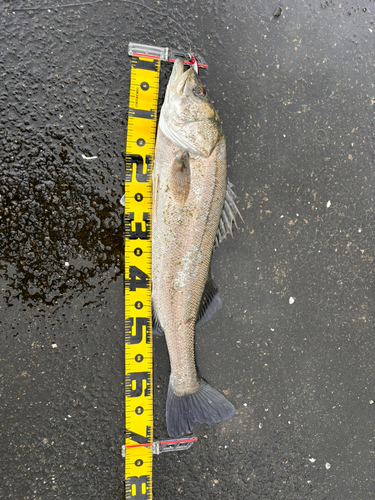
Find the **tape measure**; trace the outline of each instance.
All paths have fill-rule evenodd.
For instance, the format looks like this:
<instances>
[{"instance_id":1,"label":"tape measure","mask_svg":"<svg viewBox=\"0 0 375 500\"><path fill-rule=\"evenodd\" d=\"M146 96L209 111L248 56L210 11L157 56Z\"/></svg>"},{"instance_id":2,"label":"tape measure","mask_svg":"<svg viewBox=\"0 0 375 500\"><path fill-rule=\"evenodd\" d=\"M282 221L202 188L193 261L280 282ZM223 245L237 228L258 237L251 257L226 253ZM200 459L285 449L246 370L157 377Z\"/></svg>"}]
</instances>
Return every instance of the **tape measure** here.
<instances>
[{"instance_id":1,"label":"tape measure","mask_svg":"<svg viewBox=\"0 0 375 500\"><path fill-rule=\"evenodd\" d=\"M125 453L125 475L126 499L152 499L152 462L153 416L152 334L151 289L151 226L152 192L151 178L156 130L160 66L160 60L144 57L132 57L126 154L124 214L125 228L125 413L126 430Z\"/></svg>"},{"instance_id":2,"label":"tape measure","mask_svg":"<svg viewBox=\"0 0 375 500\"><path fill-rule=\"evenodd\" d=\"M186 58L185 64L193 65L197 72L199 67L207 68L206 64L201 56L198 60L194 55L182 53L172 49L129 43L129 53L132 57L127 138L126 147L125 192L122 201L124 206L125 242L125 410L126 437L123 453L125 460L125 479L126 499L147 500L152 499L152 455L163 452L187 450L198 439L194 437L153 442L153 383L151 285L151 234L152 188L151 177L154 158L154 149L156 133L160 67L160 60L172 62L178 57Z\"/></svg>"}]
</instances>

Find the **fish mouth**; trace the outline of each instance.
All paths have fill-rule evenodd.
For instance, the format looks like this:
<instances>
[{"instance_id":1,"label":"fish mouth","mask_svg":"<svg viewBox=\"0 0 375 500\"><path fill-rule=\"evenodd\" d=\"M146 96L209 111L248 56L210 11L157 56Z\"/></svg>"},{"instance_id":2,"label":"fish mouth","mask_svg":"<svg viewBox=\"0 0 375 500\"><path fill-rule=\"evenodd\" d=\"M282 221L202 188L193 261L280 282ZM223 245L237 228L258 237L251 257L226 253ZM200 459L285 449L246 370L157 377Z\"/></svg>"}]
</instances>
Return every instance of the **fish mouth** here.
<instances>
[{"instance_id":1,"label":"fish mouth","mask_svg":"<svg viewBox=\"0 0 375 500\"><path fill-rule=\"evenodd\" d=\"M180 73L176 75L176 78L173 83L173 88L174 92L180 95L184 94L187 82L190 76L194 70L192 67L185 71L184 70L183 61L181 67L182 68L178 68L179 72Z\"/></svg>"}]
</instances>

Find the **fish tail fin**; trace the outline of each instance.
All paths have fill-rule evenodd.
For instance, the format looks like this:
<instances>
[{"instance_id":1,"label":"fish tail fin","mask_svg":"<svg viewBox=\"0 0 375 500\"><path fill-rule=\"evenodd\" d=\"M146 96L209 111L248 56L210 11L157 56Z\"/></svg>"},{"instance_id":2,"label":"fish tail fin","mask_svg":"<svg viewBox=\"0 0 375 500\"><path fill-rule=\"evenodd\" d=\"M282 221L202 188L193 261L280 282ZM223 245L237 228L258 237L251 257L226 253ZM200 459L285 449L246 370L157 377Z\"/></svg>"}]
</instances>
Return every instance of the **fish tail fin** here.
<instances>
[{"instance_id":1,"label":"fish tail fin","mask_svg":"<svg viewBox=\"0 0 375 500\"><path fill-rule=\"evenodd\" d=\"M234 407L224 396L202 379L196 392L182 396L178 396L175 392L171 380L169 384L166 407L166 417L168 434L172 437L181 437L191 432L193 428L194 423L216 424L232 417L236 411Z\"/></svg>"}]
</instances>

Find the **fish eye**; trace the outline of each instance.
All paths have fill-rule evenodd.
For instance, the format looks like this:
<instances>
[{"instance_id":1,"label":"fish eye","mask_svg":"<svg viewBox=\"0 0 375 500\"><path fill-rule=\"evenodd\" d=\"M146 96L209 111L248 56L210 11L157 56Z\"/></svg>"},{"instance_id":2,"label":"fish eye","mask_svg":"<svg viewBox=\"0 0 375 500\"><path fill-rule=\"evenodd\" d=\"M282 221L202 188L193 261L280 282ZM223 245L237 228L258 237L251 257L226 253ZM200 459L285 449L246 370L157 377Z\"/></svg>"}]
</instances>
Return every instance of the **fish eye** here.
<instances>
[{"instance_id":1,"label":"fish eye","mask_svg":"<svg viewBox=\"0 0 375 500\"><path fill-rule=\"evenodd\" d=\"M198 97L204 97L206 94L206 92L204 88L200 86L198 86L193 89L193 91L194 95Z\"/></svg>"}]
</instances>

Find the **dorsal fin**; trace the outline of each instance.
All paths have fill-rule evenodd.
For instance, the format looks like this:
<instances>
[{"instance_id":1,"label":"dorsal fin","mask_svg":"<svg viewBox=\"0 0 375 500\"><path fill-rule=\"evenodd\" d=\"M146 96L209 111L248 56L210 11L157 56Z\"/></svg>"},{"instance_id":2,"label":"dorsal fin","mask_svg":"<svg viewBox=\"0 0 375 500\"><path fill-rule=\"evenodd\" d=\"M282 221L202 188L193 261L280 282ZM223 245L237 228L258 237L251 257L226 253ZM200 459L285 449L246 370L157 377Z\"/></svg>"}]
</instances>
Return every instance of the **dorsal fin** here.
<instances>
[{"instance_id":1,"label":"dorsal fin","mask_svg":"<svg viewBox=\"0 0 375 500\"><path fill-rule=\"evenodd\" d=\"M242 216L237 207L235 200L236 196L232 189L233 185L227 178L227 184L225 198L221 217L216 235L213 249L215 250L230 233L233 236L232 228L234 224L238 230L238 227L236 219L237 215L238 215L244 223Z\"/></svg>"}]
</instances>

